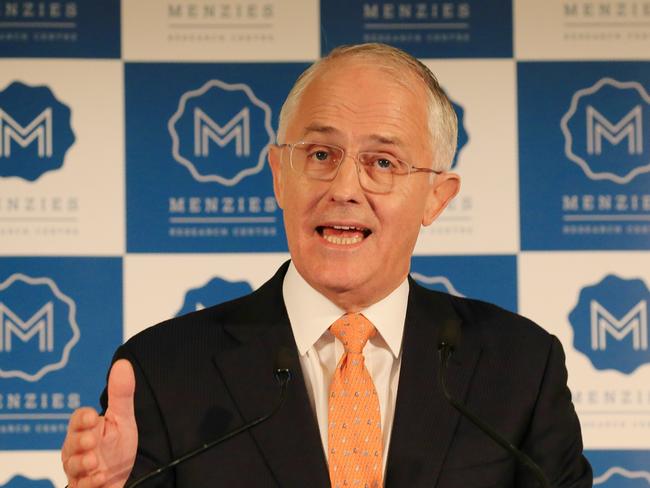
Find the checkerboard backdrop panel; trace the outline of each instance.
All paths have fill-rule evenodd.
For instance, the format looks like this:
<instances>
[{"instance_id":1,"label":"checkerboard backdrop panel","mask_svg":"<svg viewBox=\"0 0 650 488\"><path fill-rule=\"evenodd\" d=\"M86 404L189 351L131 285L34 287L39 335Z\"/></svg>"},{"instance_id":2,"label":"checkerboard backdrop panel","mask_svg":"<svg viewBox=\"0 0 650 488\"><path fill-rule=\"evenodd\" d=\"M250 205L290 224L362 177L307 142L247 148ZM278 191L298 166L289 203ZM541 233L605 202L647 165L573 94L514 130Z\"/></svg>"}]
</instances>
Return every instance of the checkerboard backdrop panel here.
<instances>
[{"instance_id":1,"label":"checkerboard backdrop panel","mask_svg":"<svg viewBox=\"0 0 650 488\"><path fill-rule=\"evenodd\" d=\"M231 0L6 0L0 6L0 487L64 487L58 452L70 412L81 403L96 406L112 351L122 340L160 320L242 295L259 287L288 256L281 212L273 197L265 145L275 140L279 108L294 79L309 64L341 43L386 42L410 51L434 71L452 100L461 125L454 168L463 178L462 192L435 224L422 230L413 259L413 277L424 286L486 300L528 316L559 337L565 348L571 388L598 487L650 486L650 349L647 342L650 289L650 7L645 0Z\"/></svg>"}]
</instances>

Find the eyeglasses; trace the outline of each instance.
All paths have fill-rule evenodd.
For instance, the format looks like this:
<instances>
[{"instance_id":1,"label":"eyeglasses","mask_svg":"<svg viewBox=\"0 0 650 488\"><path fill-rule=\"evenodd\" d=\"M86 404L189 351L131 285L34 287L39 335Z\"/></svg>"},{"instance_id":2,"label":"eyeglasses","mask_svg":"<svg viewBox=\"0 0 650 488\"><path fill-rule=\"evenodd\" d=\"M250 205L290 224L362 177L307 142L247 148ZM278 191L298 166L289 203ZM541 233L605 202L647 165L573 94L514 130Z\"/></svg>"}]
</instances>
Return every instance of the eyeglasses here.
<instances>
[{"instance_id":1,"label":"eyeglasses","mask_svg":"<svg viewBox=\"0 0 650 488\"><path fill-rule=\"evenodd\" d=\"M442 171L426 168L416 167L398 159L389 153L364 151L357 154L355 161L361 187L367 191L375 193L389 193L393 188L395 181L400 178L416 172L441 174ZM277 147L289 148L289 161L292 169L298 173L312 179L323 181L333 181L346 155L345 150L337 146L327 144L301 141L293 144L281 144Z\"/></svg>"}]
</instances>

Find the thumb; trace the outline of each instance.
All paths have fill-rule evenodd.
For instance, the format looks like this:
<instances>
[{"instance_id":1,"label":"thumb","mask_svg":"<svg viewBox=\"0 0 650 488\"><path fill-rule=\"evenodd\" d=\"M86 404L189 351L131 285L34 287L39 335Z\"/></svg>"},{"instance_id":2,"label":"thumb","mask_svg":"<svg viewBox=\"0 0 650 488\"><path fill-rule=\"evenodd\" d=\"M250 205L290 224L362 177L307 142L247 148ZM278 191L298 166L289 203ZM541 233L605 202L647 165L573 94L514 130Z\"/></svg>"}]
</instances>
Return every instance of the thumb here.
<instances>
[{"instance_id":1,"label":"thumb","mask_svg":"<svg viewBox=\"0 0 650 488\"><path fill-rule=\"evenodd\" d=\"M135 377L133 368L129 361L125 359L120 359L114 363L111 369L108 381L108 406L107 411L116 416L128 418L129 417L134 417L134 403Z\"/></svg>"}]
</instances>

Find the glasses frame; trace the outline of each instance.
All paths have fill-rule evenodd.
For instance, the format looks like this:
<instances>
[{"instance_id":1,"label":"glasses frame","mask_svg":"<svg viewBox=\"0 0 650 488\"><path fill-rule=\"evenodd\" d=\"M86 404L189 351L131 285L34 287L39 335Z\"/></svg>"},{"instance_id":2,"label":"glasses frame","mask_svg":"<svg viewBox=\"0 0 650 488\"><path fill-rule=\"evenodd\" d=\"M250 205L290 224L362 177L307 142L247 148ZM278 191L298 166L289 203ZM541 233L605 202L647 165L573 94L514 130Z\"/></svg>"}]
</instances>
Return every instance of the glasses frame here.
<instances>
[{"instance_id":1,"label":"glasses frame","mask_svg":"<svg viewBox=\"0 0 650 488\"><path fill-rule=\"evenodd\" d=\"M333 144L310 141L300 141L292 143L275 144L279 149L290 148L289 159L289 164L293 171L313 180L330 182L334 180L338 174L340 168L348 154L345 149ZM299 172L293 165L293 151L295 146L306 144L320 145L340 150L342 152L342 156L331 178L317 178L310 176L303 172ZM411 164L398 158L394 158L401 163L408 169L407 173L401 174L394 174L391 176L403 176L407 177L412 173L425 173L438 175L445 172L442 170L437 170L430 168L418 167ZM360 165L361 164L359 156L362 154L372 153L371 154L377 153L374 151L360 151L353 158L356 166L360 184L364 190L375 193L390 193L394 187L394 177L392 181L390 189L383 191L379 191L372 189L368 189L363 183L360 174L361 170Z\"/></svg>"}]
</instances>

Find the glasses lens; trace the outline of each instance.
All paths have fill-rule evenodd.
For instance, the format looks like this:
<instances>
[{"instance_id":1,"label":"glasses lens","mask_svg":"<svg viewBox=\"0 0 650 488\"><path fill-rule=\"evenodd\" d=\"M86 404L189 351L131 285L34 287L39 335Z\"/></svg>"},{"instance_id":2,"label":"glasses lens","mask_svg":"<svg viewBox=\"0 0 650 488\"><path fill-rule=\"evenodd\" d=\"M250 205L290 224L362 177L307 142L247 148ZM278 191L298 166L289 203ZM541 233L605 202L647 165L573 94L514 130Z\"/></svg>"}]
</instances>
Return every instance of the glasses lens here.
<instances>
[{"instance_id":1,"label":"glasses lens","mask_svg":"<svg viewBox=\"0 0 650 488\"><path fill-rule=\"evenodd\" d=\"M407 165L390 154L384 153L372 153L368 152L359 154L359 162L363 170L361 174L362 178L362 183L367 190L377 192L389 192L392 188L395 175L403 175L408 174L409 170Z\"/></svg>"},{"instance_id":2,"label":"glasses lens","mask_svg":"<svg viewBox=\"0 0 650 488\"><path fill-rule=\"evenodd\" d=\"M337 147L318 143L302 142L292 146L291 160L291 164L294 170L311 178L321 180L329 180L334 178L337 172L338 167L343 157L343 150Z\"/></svg>"}]
</instances>

